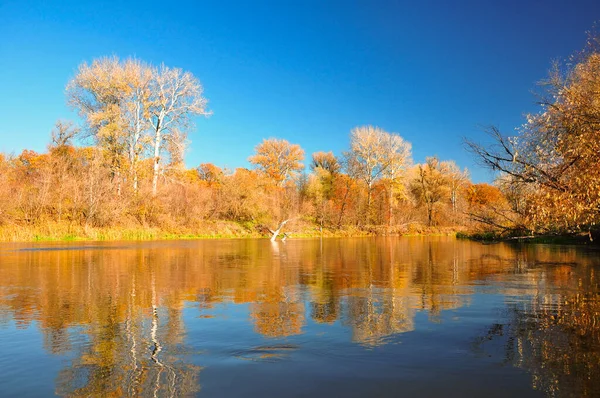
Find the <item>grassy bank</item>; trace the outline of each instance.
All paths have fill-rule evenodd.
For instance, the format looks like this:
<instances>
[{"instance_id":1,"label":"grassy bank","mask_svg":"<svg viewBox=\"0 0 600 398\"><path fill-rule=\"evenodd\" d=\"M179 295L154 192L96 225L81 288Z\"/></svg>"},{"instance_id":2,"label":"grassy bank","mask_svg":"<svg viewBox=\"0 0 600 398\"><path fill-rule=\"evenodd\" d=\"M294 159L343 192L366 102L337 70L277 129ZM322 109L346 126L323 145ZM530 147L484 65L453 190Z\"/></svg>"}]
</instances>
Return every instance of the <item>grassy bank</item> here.
<instances>
[{"instance_id":1,"label":"grassy bank","mask_svg":"<svg viewBox=\"0 0 600 398\"><path fill-rule=\"evenodd\" d=\"M142 240L185 239L191 239L260 237L261 235L238 224L218 222L220 223L208 223L201 228L180 230L172 230L149 227L111 227L101 228L55 223L50 223L38 225L14 226L0 226L0 241L7 242L69 241L87 241Z\"/></svg>"},{"instance_id":2,"label":"grassy bank","mask_svg":"<svg viewBox=\"0 0 600 398\"><path fill-rule=\"evenodd\" d=\"M111 227L101 228L55 223L19 226L11 225L0 226L0 242L32 242L55 241L114 241L123 240L130 241L153 240L240 238L253 238L270 237L266 233L261 233L260 228L250 225L244 225L233 222L217 221L219 222L207 222L194 229L164 229L153 227ZM336 230L322 230L314 228L305 228L295 231L285 231L292 237L348 237L371 236L372 232L351 228Z\"/></svg>"},{"instance_id":3,"label":"grassy bank","mask_svg":"<svg viewBox=\"0 0 600 398\"><path fill-rule=\"evenodd\" d=\"M32 225L6 225L0 226L0 242L32 242L55 241L117 241L122 240L131 241L154 240L239 238L265 238L270 237L265 229L251 223L239 223L228 221L204 221L195 228L182 229L178 228L166 229L154 227L132 226L100 228L96 227L88 227L66 223L48 223ZM430 228L419 226L389 228L381 227L369 227L365 228L349 227L338 229L322 229L310 223L299 222L298 225L284 231L291 238L340 237L397 236L453 236L457 233L455 228Z\"/></svg>"}]
</instances>

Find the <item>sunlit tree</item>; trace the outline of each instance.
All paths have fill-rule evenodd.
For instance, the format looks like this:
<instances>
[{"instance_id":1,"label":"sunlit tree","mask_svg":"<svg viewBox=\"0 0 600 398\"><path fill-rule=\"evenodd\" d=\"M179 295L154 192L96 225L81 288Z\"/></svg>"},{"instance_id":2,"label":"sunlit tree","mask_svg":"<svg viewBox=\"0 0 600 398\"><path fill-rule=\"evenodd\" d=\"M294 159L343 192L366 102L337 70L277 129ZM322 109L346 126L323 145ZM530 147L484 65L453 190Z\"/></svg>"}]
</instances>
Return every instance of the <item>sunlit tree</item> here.
<instances>
[{"instance_id":1,"label":"sunlit tree","mask_svg":"<svg viewBox=\"0 0 600 398\"><path fill-rule=\"evenodd\" d=\"M435 157L428 157L425 163L416 166L416 176L411 182L411 190L417 201L425 207L427 214L427 223L430 227L434 222L434 213L436 205L445 199L449 196L448 171L447 165Z\"/></svg>"},{"instance_id":2,"label":"sunlit tree","mask_svg":"<svg viewBox=\"0 0 600 398\"><path fill-rule=\"evenodd\" d=\"M538 114L527 115L527 120L516 136L506 137L495 127L488 129L494 144L484 146L468 141L468 146L487 167L511 176L511 183L517 185L529 185L535 193L529 200L531 207L530 214L540 229L571 231L592 227L599 220L600 192L597 188L600 184L600 48L598 39L591 36L585 50L573 58L563 70L558 63L552 70L548 79L543 82L544 93L541 98L541 108Z\"/></svg>"},{"instance_id":3,"label":"sunlit tree","mask_svg":"<svg viewBox=\"0 0 600 398\"><path fill-rule=\"evenodd\" d=\"M190 73L177 68L170 68L163 65L154 70L152 79L150 83L150 93L149 105L146 114L152 130L153 164L152 193L156 196L162 156L169 148L181 148L183 144L181 140L186 138L184 132L189 128L193 116L210 114L206 107L208 102L203 96L203 88L197 78Z\"/></svg>"},{"instance_id":4,"label":"sunlit tree","mask_svg":"<svg viewBox=\"0 0 600 398\"><path fill-rule=\"evenodd\" d=\"M386 177L394 183L390 187L390 195L393 196L393 188L410 161L410 154L411 146L398 135L389 133L378 127L370 126L355 127L351 132L350 150L345 155L348 172L351 176L364 182L367 186L366 221L370 222L370 216L372 192L374 184L378 179Z\"/></svg>"}]
</instances>

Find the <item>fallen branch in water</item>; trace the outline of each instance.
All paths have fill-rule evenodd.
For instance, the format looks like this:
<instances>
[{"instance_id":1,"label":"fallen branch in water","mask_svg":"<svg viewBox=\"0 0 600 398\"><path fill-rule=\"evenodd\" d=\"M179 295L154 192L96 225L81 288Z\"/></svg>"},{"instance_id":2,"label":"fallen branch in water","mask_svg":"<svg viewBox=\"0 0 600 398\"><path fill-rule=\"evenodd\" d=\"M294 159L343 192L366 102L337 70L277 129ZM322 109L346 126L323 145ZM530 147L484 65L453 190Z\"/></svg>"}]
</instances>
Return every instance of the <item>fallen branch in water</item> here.
<instances>
[{"instance_id":1,"label":"fallen branch in water","mask_svg":"<svg viewBox=\"0 0 600 398\"><path fill-rule=\"evenodd\" d=\"M273 243L276 240L285 224L292 220L293 219L286 219L279 224L278 228L274 231L272 229L268 229L269 231L272 235L270 239ZM288 235L285 233L284 234L284 238L283 236L282 241L285 241Z\"/></svg>"}]
</instances>

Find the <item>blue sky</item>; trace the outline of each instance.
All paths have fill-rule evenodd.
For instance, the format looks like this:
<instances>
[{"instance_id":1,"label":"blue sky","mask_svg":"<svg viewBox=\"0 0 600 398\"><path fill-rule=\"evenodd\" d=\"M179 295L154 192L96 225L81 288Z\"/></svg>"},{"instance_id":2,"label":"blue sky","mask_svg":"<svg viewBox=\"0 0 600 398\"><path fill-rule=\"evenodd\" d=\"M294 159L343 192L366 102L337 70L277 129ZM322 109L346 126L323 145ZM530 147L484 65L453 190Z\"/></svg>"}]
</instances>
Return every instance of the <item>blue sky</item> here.
<instances>
[{"instance_id":1,"label":"blue sky","mask_svg":"<svg viewBox=\"0 0 600 398\"><path fill-rule=\"evenodd\" d=\"M195 130L190 132L191 146L185 161L191 167L207 161L231 168L248 165L247 158L262 138L279 137L301 145L308 154L322 149L340 153L348 147L350 130L356 125L373 124L400 135L413 144L413 157L417 163L430 155L456 160L461 167L469 167L474 181L489 181L491 174L480 169L462 146L462 136L484 140L481 125L495 124L508 134L523 122L523 113L535 110L534 83L545 77L552 60L564 58L583 47L587 32L600 17L599 1L237 1L173 2L132 1L122 2L16 1L0 0L0 88L0 151L17 153L26 148L44 151L55 120L77 118L65 103L64 88L81 62L108 55L134 56L148 62L183 68L200 78L213 116L197 121Z\"/></svg>"}]
</instances>

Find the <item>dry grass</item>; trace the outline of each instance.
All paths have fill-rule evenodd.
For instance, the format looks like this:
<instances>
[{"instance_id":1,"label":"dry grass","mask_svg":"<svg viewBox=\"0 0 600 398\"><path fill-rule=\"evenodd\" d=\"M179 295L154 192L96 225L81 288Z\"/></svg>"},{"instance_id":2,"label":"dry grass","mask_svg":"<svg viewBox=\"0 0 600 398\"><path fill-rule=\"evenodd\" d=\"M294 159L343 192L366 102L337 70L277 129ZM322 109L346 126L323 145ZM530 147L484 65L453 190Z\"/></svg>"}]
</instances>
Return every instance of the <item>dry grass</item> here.
<instances>
[{"instance_id":1,"label":"dry grass","mask_svg":"<svg viewBox=\"0 0 600 398\"><path fill-rule=\"evenodd\" d=\"M14 225L8 225L0 226L0 241L9 242L61 241L82 241L89 240L102 241L125 240L189 239L216 238L261 237L261 235L234 222L217 221L219 222L207 222L193 229L172 229L166 230L154 227L107 227L103 228L97 227L88 227L63 223L48 223L22 226Z\"/></svg>"},{"instance_id":2,"label":"dry grass","mask_svg":"<svg viewBox=\"0 0 600 398\"><path fill-rule=\"evenodd\" d=\"M152 240L187 239L242 238L258 238L267 236L259 232L260 228L248 223L242 224L231 221L204 221L192 228L165 228L136 226L88 227L66 223L49 222L32 225L0 225L0 242L72 241L111 241L126 240L131 241ZM398 229L372 228L362 229L347 226L340 229L323 229L307 223L298 223L286 231L291 238L330 237L349 237L417 235L453 235L458 231L454 228L406 228Z\"/></svg>"}]
</instances>

